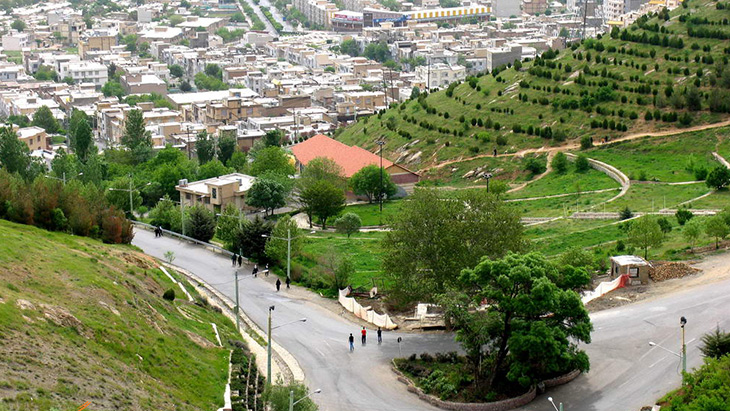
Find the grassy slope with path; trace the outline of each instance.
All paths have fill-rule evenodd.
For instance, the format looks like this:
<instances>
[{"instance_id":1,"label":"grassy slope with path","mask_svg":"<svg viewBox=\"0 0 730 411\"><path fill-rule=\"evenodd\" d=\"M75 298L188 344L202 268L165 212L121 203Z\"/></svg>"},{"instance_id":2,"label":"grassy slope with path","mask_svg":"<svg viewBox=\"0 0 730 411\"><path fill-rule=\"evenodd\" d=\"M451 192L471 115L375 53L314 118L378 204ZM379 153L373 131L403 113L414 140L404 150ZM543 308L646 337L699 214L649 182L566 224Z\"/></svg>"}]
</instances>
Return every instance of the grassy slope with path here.
<instances>
[{"instance_id":1,"label":"grassy slope with path","mask_svg":"<svg viewBox=\"0 0 730 411\"><path fill-rule=\"evenodd\" d=\"M163 291L174 287L179 297L181 291L154 265L152 260L128 246L109 246L91 239L50 232L0 220L0 318L0 399L21 409L75 409L88 400L94 409L181 410L215 409L223 405L223 392L227 380L229 348L218 348L211 322L216 322L223 344L235 335L234 325L223 315L181 299L171 302L161 299ZM58 308L67 311L79 321L69 320L69 326L57 326L43 316ZM22 310L17 302L22 299L29 301L35 308ZM43 303L57 308L43 308Z\"/></svg>"},{"instance_id":2,"label":"grassy slope with path","mask_svg":"<svg viewBox=\"0 0 730 411\"><path fill-rule=\"evenodd\" d=\"M643 119L646 110L683 113L686 109L677 109L669 105L657 108L653 106L653 89L662 94L667 84L675 84L675 89L696 81L698 68L708 73L715 67L714 62L722 58L725 41L691 37L686 34L686 23L679 21L678 16L684 14L715 20L730 16L730 10L716 10L712 0L690 0L688 10L681 7L671 12L672 17L667 23L655 17L649 20L646 27L659 24L685 43L682 49L645 44L606 37L600 40L604 50L600 52L583 45L574 51L564 50L549 64L555 67L539 67L552 73L550 79L530 71L535 62L525 63L520 71L508 69L496 75L481 76L473 87L466 83L458 85L450 98L442 91L431 94L425 100L425 106L436 109L437 114L427 114L425 108L416 101L409 101L379 116L363 119L345 130L338 138L345 142L371 149L375 147L372 135L384 135L390 158L398 158L395 152L409 142L419 141L408 148L404 158L418 152L422 153L410 168L420 168L446 160L471 157L476 153L491 153L495 148L501 153L515 152L523 149L564 144L512 131L513 126L551 127L553 131L565 132L569 140L585 136L618 138L627 134L676 128L679 124ZM594 108L591 112L578 108L554 108L552 103L573 100L580 101L582 91L597 96L601 87L615 85L614 93L607 100L596 104L602 109L600 115ZM703 100L703 110L692 114L694 125L717 122L728 117L707 111L707 102ZM589 127L592 120L619 123L628 126L627 132ZM471 124L471 119L481 119L483 124L489 119L500 124L500 130ZM588 52L592 58L588 65L591 74L583 73L586 84L577 84L579 72L586 66ZM629 29L633 34L664 35L635 25ZM707 93L713 88L704 74L700 79L700 90ZM506 136L507 142L504 146L496 144L497 136ZM702 62L701 56L713 55L714 63ZM648 87L649 93L639 93L635 88L640 85ZM703 26L728 32L726 26ZM411 137L399 135L398 131L407 132ZM486 133L485 138L474 138L480 133ZM527 101L520 101L520 94L527 96ZM459 121L463 114L467 128ZM634 120L628 116L633 112L638 115ZM695 55L700 56L700 62L695 62ZM659 64L659 70L654 70L654 64ZM603 59L596 63L597 55ZM691 47L696 43L699 49Z\"/></svg>"},{"instance_id":3,"label":"grassy slope with path","mask_svg":"<svg viewBox=\"0 0 730 411\"><path fill-rule=\"evenodd\" d=\"M619 188L618 183L603 173L592 168L582 173L576 172L570 163L568 170L562 174L552 171L539 180L528 184L522 189L508 193L505 198L512 199L534 197L572 193L584 192L590 190L598 190L614 188Z\"/></svg>"}]
</instances>

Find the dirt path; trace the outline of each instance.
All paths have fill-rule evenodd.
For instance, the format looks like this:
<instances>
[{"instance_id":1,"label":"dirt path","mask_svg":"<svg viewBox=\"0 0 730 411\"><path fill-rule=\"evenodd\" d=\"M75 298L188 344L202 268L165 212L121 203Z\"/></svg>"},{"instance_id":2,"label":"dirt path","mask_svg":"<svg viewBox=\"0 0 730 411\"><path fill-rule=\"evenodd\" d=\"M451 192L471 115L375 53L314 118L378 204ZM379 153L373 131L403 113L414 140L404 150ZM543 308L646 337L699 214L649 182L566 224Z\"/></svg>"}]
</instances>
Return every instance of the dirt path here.
<instances>
[{"instance_id":1,"label":"dirt path","mask_svg":"<svg viewBox=\"0 0 730 411\"><path fill-rule=\"evenodd\" d=\"M541 179L547 175L552 171L552 166L551 162L556 152L550 152L548 153L546 170L538 176L531 180L521 184L507 191L507 193L518 191L524 189L528 185L537 181Z\"/></svg>"},{"instance_id":2,"label":"dirt path","mask_svg":"<svg viewBox=\"0 0 730 411\"><path fill-rule=\"evenodd\" d=\"M657 132L644 132L627 135L619 138L613 139L606 143L600 142L594 143L594 146L601 146L605 144L628 141L648 137L661 137L674 135L723 127L730 126L730 119L716 123L701 125L680 129L673 129ZM549 153L553 152L574 150L580 148L580 144L576 143L555 147L542 147L534 149L526 149L513 153L498 154L496 158L505 157L523 157L528 154ZM481 158L494 157L493 155L487 154L483 154L475 156L450 160L434 165L420 169L419 174L434 169L439 169L448 165Z\"/></svg>"}]
</instances>

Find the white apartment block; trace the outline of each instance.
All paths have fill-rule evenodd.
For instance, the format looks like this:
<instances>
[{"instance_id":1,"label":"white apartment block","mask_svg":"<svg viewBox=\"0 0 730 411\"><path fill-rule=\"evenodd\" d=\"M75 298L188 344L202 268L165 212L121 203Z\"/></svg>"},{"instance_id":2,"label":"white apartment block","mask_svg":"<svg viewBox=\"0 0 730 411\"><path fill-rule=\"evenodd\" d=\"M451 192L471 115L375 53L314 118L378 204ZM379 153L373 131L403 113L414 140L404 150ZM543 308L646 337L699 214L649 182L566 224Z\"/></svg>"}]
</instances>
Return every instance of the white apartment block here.
<instances>
[{"instance_id":1,"label":"white apartment block","mask_svg":"<svg viewBox=\"0 0 730 411\"><path fill-rule=\"evenodd\" d=\"M441 63L436 64L431 64L429 71L429 66L417 66L416 71L417 75L426 82L429 89L446 87L451 83L457 81L463 81L466 77L466 67L459 65L449 65Z\"/></svg>"},{"instance_id":2,"label":"white apartment block","mask_svg":"<svg viewBox=\"0 0 730 411\"><path fill-rule=\"evenodd\" d=\"M487 49L487 70L490 72L499 66L514 63L515 60L522 60L522 45L506 45L506 46Z\"/></svg>"},{"instance_id":3,"label":"white apartment block","mask_svg":"<svg viewBox=\"0 0 730 411\"><path fill-rule=\"evenodd\" d=\"M13 30L8 34L2 35L2 46L4 50L9 51L22 51L23 48L31 48L34 44L32 36L27 33L19 32Z\"/></svg>"},{"instance_id":4,"label":"white apartment block","mask_svg":"<svg viewBox=\"0 0 730 411\"><path fill-rule=\"evenodd\" d=\"M108 80L108 71L106 66L100 63L85 61L81 62L75 62L61 63L60 65L59 76L62 78L69 77L73 79L75 83L93 83L95 86L100 87L104 85Z\"/></svg>"},{"instance_id":5,"label":"white apartment block","mask_svg":"<svg viewBox=\"0 0 730 411\"><path fill-rule=\"evenodd\" d=\"M312 24L320 25L326 28L331 28L331 19L334 13L339 10L335 4L325 0L294 0L293 6L304 14Z\"/></svg>"}]
</instances>

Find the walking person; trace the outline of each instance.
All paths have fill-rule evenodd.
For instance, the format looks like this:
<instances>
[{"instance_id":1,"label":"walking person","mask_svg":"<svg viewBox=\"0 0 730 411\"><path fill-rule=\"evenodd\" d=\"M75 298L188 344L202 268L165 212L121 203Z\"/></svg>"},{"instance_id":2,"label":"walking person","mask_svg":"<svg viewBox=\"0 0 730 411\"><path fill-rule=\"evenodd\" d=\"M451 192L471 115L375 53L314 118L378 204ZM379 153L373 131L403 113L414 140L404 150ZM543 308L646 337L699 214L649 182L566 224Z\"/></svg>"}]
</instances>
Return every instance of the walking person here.
<instances>
[{"instance_id":1,"label":"walking person","mask_svg":"<svg viewBox=\"0 0 730 411\"><path fill-rule=\"evenodd\" d=\"M277 278L276 284L276 288L277 292L280 291L281 283L280 279Z\"/></svg>"},{"instance_id":2,"label":"walking person","mask_svg":"<svg viewBox=\"0 0 730 411\"><path fill-rule=\"evenodd\" d=\"M264 270L265 276L266 277L268 277L269 273L269 264L267 263L265 267L265 272Z\"/></svg>"},{"instance_id":3,"label":"walking person","mask_svg":"<svg viewBox=\"0 0 730 411\"><path fill-rule=\"evenodd\" d=\"M365 328L366 327L362 327L361 334L361 339L363 347L365 344L366 346L366 338L367 332Z\"/></svg>"},{"instance_id":4,"label":"walking person","mask_svg":"<svg viewBox=\"0 0 730 411\"><path fill-rule=\"evenodd\" d=\"M254 277L257 277L258 269L258 267L256 263L253 269L252 273Z\"/></svg>"},{"instance_id":5,"label":"walking person","mask_svg":"<svg viewBox=\"0 0 730 411\"><path fill-rule=\"evenodd\" d=\"M291 280L289 276L288 275L285 281L286 283L286 288L289 289L290 287Z\"/></svg>"},{"instance_id":6,"label":"walking person","mask_svg":"<svg viewBox=\"0 0 730 411\"><path fill-rule=\"evenodd\" d=\"M235 267L237 262L237 254L234 253L232 256L231 261L232 259L232 266Z\"/></svg>"},{"instance_id":7,"label":"walking person","mask_svg":"<svg viewBox=\"0 0 730 411\"><path fill-rule=\"evenodd\" d=\"M239 268L240 267L242 266L243 258L241 255L238 255L237 260Z\"/></svg>"},{"instance_id":8,"label":"walking person","mask_svg":"<svg viewBox=\"0 0 730 411\"><path fill-rule=\"evenodd\" d=\"M378 344L380 345L382 342L382 332L381 327L378 327L377 332L377 336Z\"/></svg>"},{"instance_id":9,"label":"walking person","mask_svg":"<svg viewBox=\"0 0 730 411\"><path fill-rule=\"evenodd\" d=\"M348 340L349 340L349 344L350 352L353 352L354 350L354 337L352 333L350 333Z\"/></svg>"},{"instance_id":10,"label":"walking person","mask_svg":"<svg viewBox=\"0 0 730 411\"><path fill-rule=\"evenodd\" d=\"M158 226L159 236L160 237L164 236L163 235L163 230L161 226Z\"/></svg>"}]
</instances>

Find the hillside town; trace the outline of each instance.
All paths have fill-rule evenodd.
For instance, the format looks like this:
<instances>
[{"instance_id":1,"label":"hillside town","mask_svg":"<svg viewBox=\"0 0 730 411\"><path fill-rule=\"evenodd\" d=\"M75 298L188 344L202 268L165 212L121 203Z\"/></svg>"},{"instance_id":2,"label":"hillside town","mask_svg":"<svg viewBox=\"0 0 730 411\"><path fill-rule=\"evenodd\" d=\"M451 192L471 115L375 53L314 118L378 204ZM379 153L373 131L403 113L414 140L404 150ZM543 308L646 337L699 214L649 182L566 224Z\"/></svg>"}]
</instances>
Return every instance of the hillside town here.
<instances>
[{"instance_id":1,"label":"hillside town","mask_svg":"<svg viewBox=\"0 0 730 411\"><path fill-rule=\"evenodd\" d=\"M472 75L533 58L548 49L561 50L572 39L598 35L615 26L625 27L647 11L677 7L676 0L652 1L607 0L602 6L595 3L504 0L489 2L381 2L358 0L333 3L322 0L275 2L280 9L252 3L208 2L151 2L139 5L125 1L82 9L70 2L44 2L25 7L15 7L3 16L2 63L0 70L0 115L21 126L20 118L32 119L37 110L46 105L61 124L66 124L73 110L84 111L93 121L94 135L99 148L119 146L127 113L136 107L142 110L156 150L172 145L188 152L193 150L197 133L204 129L210 134L235 133L240 149L248 149L269 130L280 129L290 144L318 134L334 134L337 129L411 97L415 92L437 90ZM38 156L50 161L66 139L35 127L18 127L18 134Z\"/></svg>"}]
</instances>

